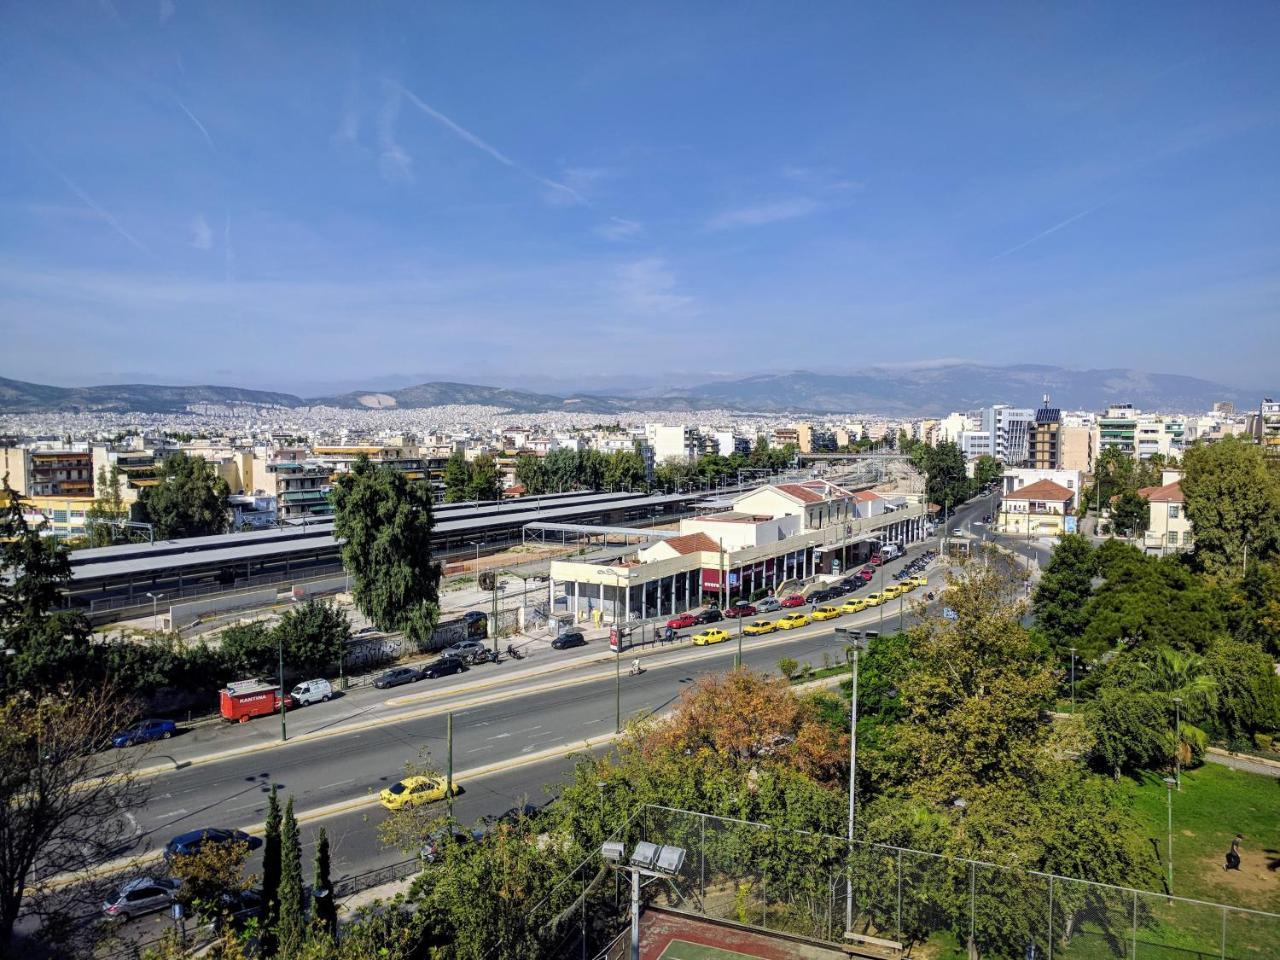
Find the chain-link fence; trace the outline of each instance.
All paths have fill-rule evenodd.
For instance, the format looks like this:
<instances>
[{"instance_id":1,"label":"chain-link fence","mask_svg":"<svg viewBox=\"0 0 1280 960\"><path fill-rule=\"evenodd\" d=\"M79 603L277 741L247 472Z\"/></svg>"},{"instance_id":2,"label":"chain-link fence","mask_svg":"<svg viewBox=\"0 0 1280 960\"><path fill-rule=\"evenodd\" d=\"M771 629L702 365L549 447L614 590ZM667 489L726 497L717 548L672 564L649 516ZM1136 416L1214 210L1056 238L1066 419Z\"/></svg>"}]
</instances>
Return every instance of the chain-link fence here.
<instances>
[{"instance_id":1,"label":"chain-link fence","mask_svg":"<svg viewBox=\"0 0 1280 960\"><path fill-rule=\"evenodd\" d=\"M1006 957L1015 960L1178 960L1280 957L1280 915L1079 880L909 849L791 830L651 805L637 818L644 840L686 849L685 865L677 877L646 892L651 901L715 919L836 943L846 940L846 933L909 945L929 944L938 956Z\"/></svg>"}]
</instances>

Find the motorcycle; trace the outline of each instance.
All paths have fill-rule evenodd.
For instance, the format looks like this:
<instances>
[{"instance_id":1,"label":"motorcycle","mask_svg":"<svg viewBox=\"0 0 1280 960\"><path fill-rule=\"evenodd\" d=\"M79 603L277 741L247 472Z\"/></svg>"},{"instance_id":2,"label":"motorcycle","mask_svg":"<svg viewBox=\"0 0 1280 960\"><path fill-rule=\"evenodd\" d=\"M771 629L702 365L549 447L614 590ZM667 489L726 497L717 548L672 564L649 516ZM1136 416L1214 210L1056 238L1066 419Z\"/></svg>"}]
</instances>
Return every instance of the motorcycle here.
<instances>
[{"instance_id":1,"label":"motorcycle","mask_svg":"<svg viewBox=\"0 0 1280 960\"><path fill-rule=\"evenodd\" d=\"M506 653L509 658L516 660L524 659L525 654L519 652L514 646L509 644L506 649Z\"/></svg>"}]
</instances>

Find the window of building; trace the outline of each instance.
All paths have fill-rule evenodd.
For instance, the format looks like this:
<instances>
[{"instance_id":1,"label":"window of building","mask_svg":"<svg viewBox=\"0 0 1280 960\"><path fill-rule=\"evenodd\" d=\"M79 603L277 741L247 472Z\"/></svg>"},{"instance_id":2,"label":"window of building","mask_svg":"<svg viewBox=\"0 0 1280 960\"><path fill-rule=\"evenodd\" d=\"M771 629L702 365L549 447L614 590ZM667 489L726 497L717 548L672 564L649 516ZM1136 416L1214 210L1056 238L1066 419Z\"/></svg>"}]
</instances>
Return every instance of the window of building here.
<instances>
[{"instance_id":1,"label":"window of building","mask_svg":"<svg viewBox=\"0 0 1280 960\"><path fill-rule=\"evenodd\" d=\"M1178 531L1170 531L1168 534L1168 544L1175 546L1178 544Z\"/></svg>"},{"instance_id":2,"label":"window of building","mask_svg":"<svg viewBox=\"0 0 1280 960\"><path fill-rule=\"evenodd\" d=\"M1168 508L1168 517L1171 519L1177 519L1179 516L1179 506L1176 504L1170 504Z\"/></svg>"}]
</instances>

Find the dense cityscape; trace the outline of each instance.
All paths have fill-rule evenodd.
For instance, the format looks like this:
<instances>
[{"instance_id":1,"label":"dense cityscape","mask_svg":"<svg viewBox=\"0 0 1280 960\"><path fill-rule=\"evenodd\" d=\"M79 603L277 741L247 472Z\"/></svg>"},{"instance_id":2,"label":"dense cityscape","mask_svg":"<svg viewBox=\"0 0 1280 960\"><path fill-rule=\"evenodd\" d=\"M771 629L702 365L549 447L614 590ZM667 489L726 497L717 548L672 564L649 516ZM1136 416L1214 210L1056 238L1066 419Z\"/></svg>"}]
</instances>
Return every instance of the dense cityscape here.
<instances>
[{"instance_id":1,"label":"dense cityscape","mask_svg":"<svg viewBox=\"0 0 1280 960\"><path fill-rule=\"evenodd\" d=\"M52 0L0 6L0 479L0 960L1263 960L1280 957L1280 331L1276 320L1280 7L1182 3L1140 6L749 4L253 4L235 0Z\"/></svg>"}]
</instances>

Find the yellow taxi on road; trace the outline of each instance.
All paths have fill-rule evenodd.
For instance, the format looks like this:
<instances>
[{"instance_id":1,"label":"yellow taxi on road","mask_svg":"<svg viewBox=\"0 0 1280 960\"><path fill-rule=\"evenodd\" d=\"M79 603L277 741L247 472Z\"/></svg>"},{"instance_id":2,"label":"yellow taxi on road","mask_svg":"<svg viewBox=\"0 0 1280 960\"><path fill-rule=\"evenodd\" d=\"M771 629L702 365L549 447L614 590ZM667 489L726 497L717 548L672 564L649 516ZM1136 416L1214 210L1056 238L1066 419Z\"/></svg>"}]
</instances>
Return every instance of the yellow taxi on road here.
<instances>
[{"instance_id":1,"label":"yellow taxi on road","mask_svg":"<svg viewBox=\"0 0 1280 960\"><path fill-rule=\"evenodd\" d=\"M800 627L810 623L810 618L806 615L802 613L794 613L783 617L777 621L777 629L785 630Z\"/></svg>"},{"instance_id":2,"label":"yellow taxi on road","mask_svg":"<svg viewBox=\"0 0 1280 960\"><path fill-rule=\"evenodd\" d=\"M898 597L907 592L909 588L901 584L893 584L884 588L883 593L886 599L893 599Z\"/></svg>"},{"instance_id":3,"label":"yellow taxi on road","mask_svg":"<svg viewBox=\"0 0 1280 960\"><path fill-rule=\"evenodd\" d=\"M860 612L867 608L867 603L865 599L860 598L846 600L840 608L842 614L852 614Z\"/></svg>"},{"instance_id":4,"label":"yellow taxi on road","mask_svg":"<svg viewBox=\"0 0 1280 960\"><path fill-rule=\"evenodd\" d=\"M873 607L884 603L888 598L885 593L877 591L866 596L864 600L867 607Z\"/></svg>"},{"instance_id":5,"label":"yellow taxi on road","mask_svg":"<svg viewBox=\"0 0 1280 960\"><path fill-rule=\"evenodd\" d=\"M842 615L838 607L827 605L823 605L814 609L812 613L812 619L815 621L823 621L836 618Z\"/></svg>"},{"instance_id":6,"label":"yellow taxi on road","mask_svg":"<svg viewBox=\"0 0 1280 960\"><path fill-rule=\"evenodd\" d=\"M916 588L928 586L928 577L923 575L917 575L910 578L910 581Z\"/></svg>"},{"instance_id":7,"label":"yellow taxi on road","mask_svg":"<svg viewBox=\"0 0 1280 960\"><path fill-rule=\"evenodd\" d=\"M410 776L381 791L379 797L381 804L388 809L393 811L441 800L446 797L446 785L444 777ZM450 792L454 795L460 793L456 780L452 785Z\"/></svg>"},{"instance_id":8,"label":"yellow taxi on road","mask_svg":"<svg viewBox=\"0 0 1280 960\"><path fill-rule=\"evenodd\" d=\"M776 625L773 621L763 620L756 620L749 624L744 629L745 635L755 636L767 634L775 631Z\"/></svg>"},{"instance_id":9,"label":"yellow taxi on road","mask_svg":"<svg viewBox=\"0 0 1280 960\"><path fill-rule=\"evenodd\" d=\"M694 645L707 645L726 641L730 639L730 635L726 630L718 628L709 628L695 635L692 641Z\"/></svg>"}]
</instances>

